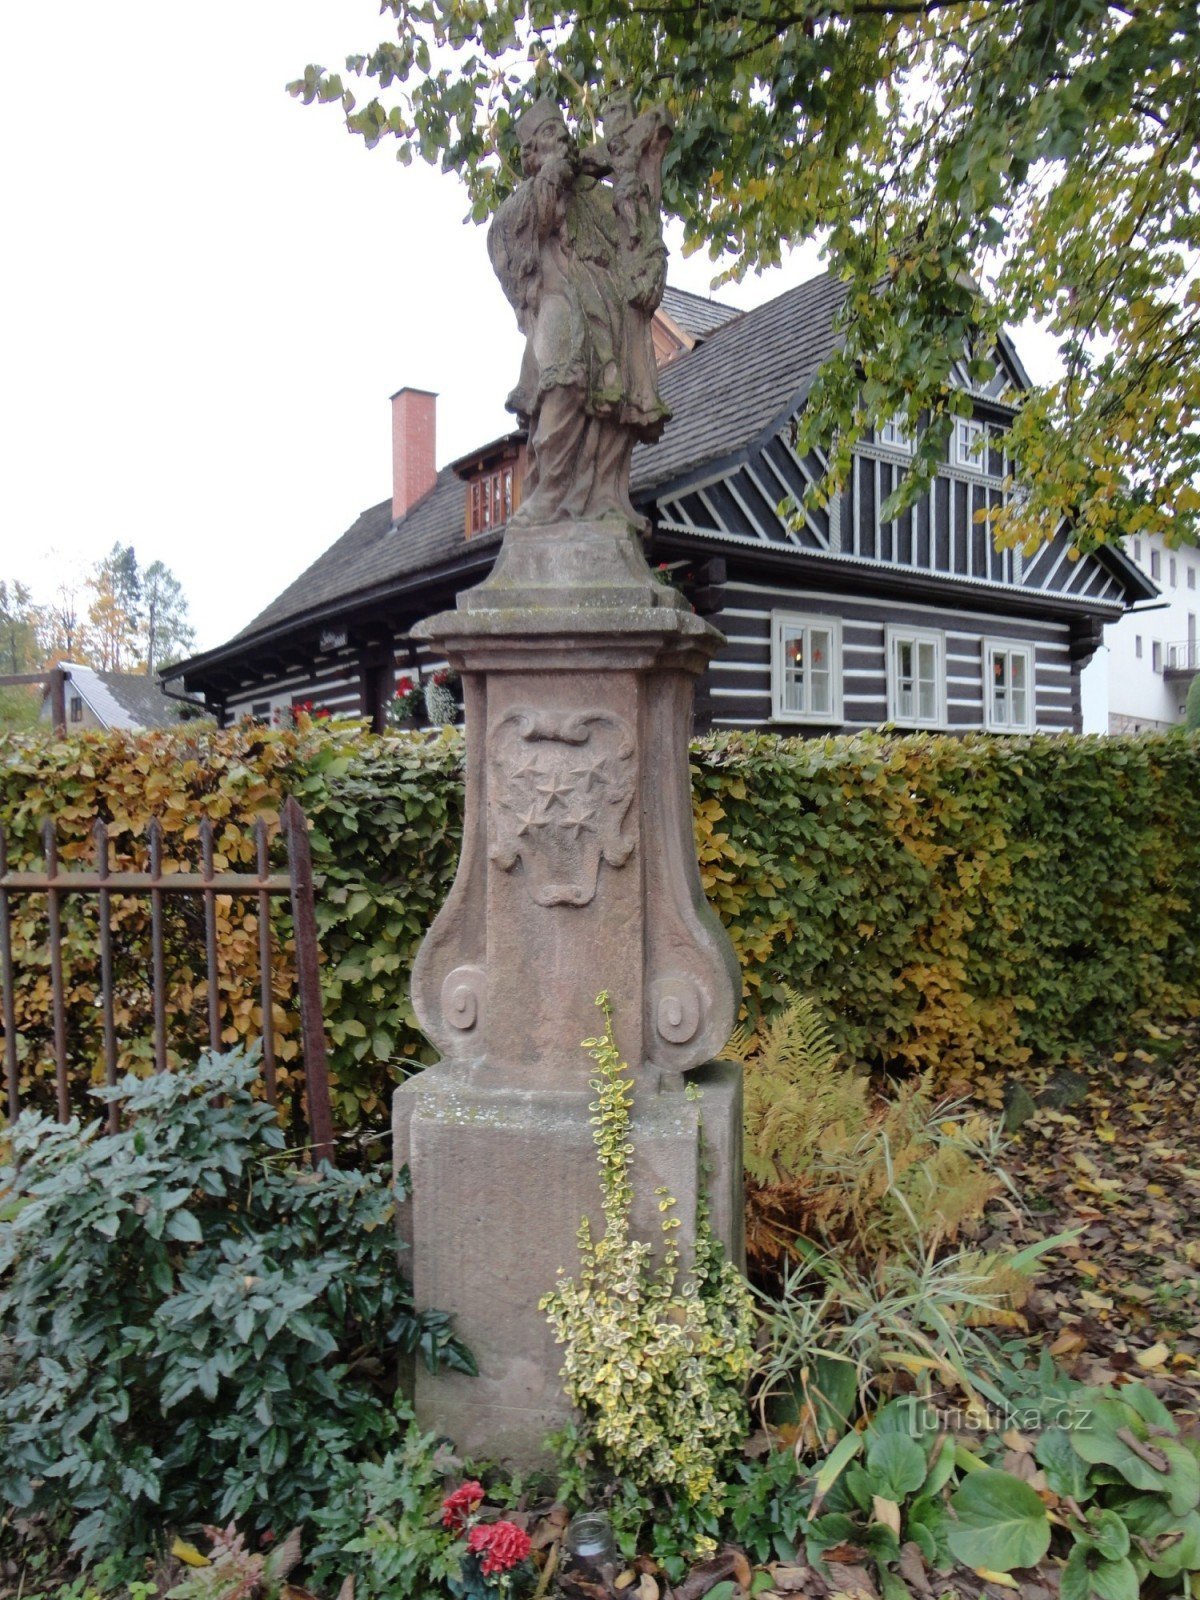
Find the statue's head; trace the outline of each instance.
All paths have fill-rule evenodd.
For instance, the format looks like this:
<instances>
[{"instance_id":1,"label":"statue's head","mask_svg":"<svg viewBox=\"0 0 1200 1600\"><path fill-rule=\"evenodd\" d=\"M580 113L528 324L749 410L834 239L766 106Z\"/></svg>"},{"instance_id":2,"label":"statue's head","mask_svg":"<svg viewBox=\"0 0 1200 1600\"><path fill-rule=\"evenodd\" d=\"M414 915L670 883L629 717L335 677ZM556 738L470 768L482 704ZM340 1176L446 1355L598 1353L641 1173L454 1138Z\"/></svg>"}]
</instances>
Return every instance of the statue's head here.
<instances>
[{"instance_id":1,"label":"statue's head","mask_svg":"<svg viewBox=\"0 0 1200 1600\"><path fill-rule=\"evenodd\" d=\"M633 103L627 94L617 94L606 100L603 109L602 122L605 141L611 150L616 151L623 147L625 134L635 119Z\"/></svg>"},{"instance_id":2,"label":"statue's head","mask_svg":"<svg viewBox=\"0 0 1200 1600\"><path fill-rule=\"evenodd\" d=\"M516 129L521 154L522 170L526 177L534 177L547 159L556 156L570 156L575 147L559 106L551 100L543 99L538 101L518 121Z\"/></svg>"}]
</instances>

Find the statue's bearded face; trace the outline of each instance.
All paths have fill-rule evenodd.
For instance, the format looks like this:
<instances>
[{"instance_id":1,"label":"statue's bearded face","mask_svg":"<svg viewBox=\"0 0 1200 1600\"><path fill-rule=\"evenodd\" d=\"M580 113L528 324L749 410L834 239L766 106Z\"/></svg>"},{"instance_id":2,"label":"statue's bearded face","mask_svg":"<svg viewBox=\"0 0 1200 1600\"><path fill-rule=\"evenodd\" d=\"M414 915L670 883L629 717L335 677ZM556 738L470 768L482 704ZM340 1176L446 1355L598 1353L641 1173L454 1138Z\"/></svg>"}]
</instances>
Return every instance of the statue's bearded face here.
<instances>
[{"instance_id":1,"label":"statue's bearded face","mask_svg":"<svg viewBox=\"0 0 1200 1600\"><path fill-rule=\"evenodd\" d=\"M566 158L570 156L571 142L569 131L561 121L547 120L540 124L522 147L522 170L527 177L534 177L547 161L555 157Z\"/></svg>"}]
</instances>

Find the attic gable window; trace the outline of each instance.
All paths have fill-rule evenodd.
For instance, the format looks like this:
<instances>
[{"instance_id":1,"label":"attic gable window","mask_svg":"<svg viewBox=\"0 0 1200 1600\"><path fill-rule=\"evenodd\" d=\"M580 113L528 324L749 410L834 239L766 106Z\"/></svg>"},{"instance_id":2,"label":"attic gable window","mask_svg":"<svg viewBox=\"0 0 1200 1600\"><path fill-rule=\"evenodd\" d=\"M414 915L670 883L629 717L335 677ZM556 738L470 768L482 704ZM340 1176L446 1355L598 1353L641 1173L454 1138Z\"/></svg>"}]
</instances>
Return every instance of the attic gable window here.
<instances>
[{"instance_id":1,"label":"attic gable window","mask_svg":"<svg viewBox=\"0 0 1200 1600\"><path fill-rule=\"evenodd\" d=\"M986 470L986 424L977 419L960 417L955 419L952 452L953 464L982 472Z\"/></svg>"},{"instance_id":2,"label":"attic gable window","mask_svg":"<svg viewBox=\"0 0 1200 1600\"><path fill-rule=\"evenodd\" d=\"M894 415L881 425L877 434L878 443L889 448L911 455L913 448L913 442L906 430L903 418Z\"/></svg>"}]
</instances>

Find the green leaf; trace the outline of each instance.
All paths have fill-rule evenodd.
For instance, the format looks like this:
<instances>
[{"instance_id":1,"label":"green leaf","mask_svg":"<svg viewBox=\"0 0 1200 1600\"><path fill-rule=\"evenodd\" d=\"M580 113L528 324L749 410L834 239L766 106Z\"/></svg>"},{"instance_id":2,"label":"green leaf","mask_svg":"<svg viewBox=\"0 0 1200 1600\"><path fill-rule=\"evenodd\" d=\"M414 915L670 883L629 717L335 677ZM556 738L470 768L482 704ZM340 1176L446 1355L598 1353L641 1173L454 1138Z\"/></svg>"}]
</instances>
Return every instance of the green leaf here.
<instances>
[{"instance_id":1,"label":"green leaf","mask_svg":"<svg viewBox=\"0 0 1200 1600\"><path fill-rule=\"evenodd\" d=\"M1150 1571L1157 1577L1171 1579L1183 1572L1200 1572L1200 1514L1193 1511L1180 1520L1160 1505L1161 1522L1152 1531L1160 1536L1155 1538L1150 1559Z\"/></svg>"},{"instance_id":2,"label":"green leaf","mask_svg":"<svg viewBox=\"0 0 1200 1600\"><path fill-rule=\"evenodd\" d=\"M1134 1488L1151 1491L1165 1489L1168 1475L1147 1461L1120 1435L1126 1432L1144 1443L1148 1438L1148 1427L1138 1413L1118 1400L1102 1398L1081 1405L1070 1432L1072 1446L1081 1459L1089 1464L1113 1466Z\"/></svg>"},{"instance_id":3,"label":"green leaf","mask_svg":"<svg viewBox=\"0 0 1200 1600\"><path fill-rule=\"evenodd\" d=\"M1088 1539L1103 1558L1113 1562L1128 1555L1130 1547L1129 1531L1125 1523L1115 1510L1105 1509L1091 1514L1088 1523Z\"/></svg>"},{"instance_id":4,"label":"green leaf","mask_svg":"<svg viewBox=\"0 0 1200 1600\"><path fill-rule=\"evenodd\" d=\"M840 1475L863 1448L863 1439L860 1434L853 1432L848 1434L838 1443L813 1476L815 1491L812 1511L814 1515Z\"/></svg>"},{"instance_id":5,"label":"green leaf","mask_svg":"<svg viewBox=\"0 0 1200 1600\"><path fill-rule=\"evenodd\" d=\"M899 1503L918 1490L925 1481L927 1466L924 1450L913 1439L900 1434L889 1433L871 1439L867 1448L866 1467L876 1494Z\"/></svg>"},{"instance_id":6,"label":"green leaf","mask_svg":"<svg viewBox=\"0 0 1200 1600\"><path fill-rule=\"evenodd\" d=\"M203 1242L203 1236L198 1220L193 1212L180 1209L175 1211L168 1217L164 1231L166 1237L181 1242L198 1244Z\"/></svg>"},{"instance_id":7,"label":"green leaf","mask_svg":"<svg viewBox=\"0 0 1200 1600\"><path fill-rule=\"evenodd\" d=\"M1041 1434L1035 1445L1035 1458L1045 1472L1048 1485L1058 1495L1071 1497L1081 1504L1091 1497L1092 1492L1087 1465L1073 1448L1070 1435L1061 1427L1050 1427Z\"/></svg>"},{"instance_id":8,"label":"green leaf","mask_svg":"<svg viewBox=\"0 0 1200 1600\"><path fill-rule=\"evenodd\" d=\"M1046 1554L1050 1539L1050 1526L1045 1507L1035 1490L1006 1472L989 1468L969 1474L950 1499L959 1523L949 1531L948 1542L956 1558L968 1566L1002 1572L1035 1565Z\"/></svg>"},{"instance_id":9,"label":"green leaf","mask_svg":"<svg viewBox=\"0 0 1200 1600\"><path fill-rule=\"evenodd\" d=\"M1124 1558L1117 1560L1098 1560L1090 1571L1091 1589L1098 1600L1139 1600L1140 1588L1136 1571L1131 1561Z\"/></svg>"}]
</instances>

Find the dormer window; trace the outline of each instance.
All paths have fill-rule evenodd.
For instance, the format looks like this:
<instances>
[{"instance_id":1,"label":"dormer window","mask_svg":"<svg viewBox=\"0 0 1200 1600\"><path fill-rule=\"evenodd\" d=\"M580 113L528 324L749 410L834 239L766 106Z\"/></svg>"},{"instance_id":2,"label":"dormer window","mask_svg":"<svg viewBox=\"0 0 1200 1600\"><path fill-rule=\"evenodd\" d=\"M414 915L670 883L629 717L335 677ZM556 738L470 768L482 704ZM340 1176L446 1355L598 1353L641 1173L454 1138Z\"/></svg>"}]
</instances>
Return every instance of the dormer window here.
<instances>
[{"instance_id":1,"label":"dormer window","mask_svg":"<svg viewBox=\"0 0 1200 1600\"><path fill-rule=\"evenodd\" d=\"M515 473L513 465L507 465L472 480L468 488L468 512L466 533L468 538L487 529L505 525L509 519L514 508Z\"/></svg>"},{"instance_id":2,"label":"dormer window","mask_svg":"<svg viewBox=\"0 0 1200 1600\"><path fill-rule=\"evenodd\" d=\"M524 435L512 434L452 463L454 473L465 482L465 537L469 539L506 525L521 502L525 457Z\"/></svg>"}]
</instances>

